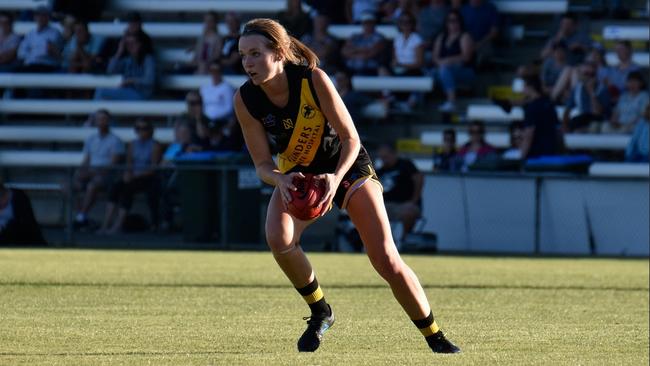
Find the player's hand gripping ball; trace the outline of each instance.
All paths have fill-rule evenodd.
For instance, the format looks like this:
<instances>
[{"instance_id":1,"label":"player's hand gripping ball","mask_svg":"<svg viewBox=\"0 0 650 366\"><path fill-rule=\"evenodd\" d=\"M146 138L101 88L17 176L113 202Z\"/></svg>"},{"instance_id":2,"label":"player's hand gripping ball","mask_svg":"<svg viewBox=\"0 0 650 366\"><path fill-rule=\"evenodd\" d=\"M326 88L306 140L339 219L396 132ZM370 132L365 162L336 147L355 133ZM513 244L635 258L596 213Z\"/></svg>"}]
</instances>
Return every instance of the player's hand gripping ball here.
<instances>
[{"instance_id":1,"label":"player's hand gripping ball","mask_svg":"<svg viewBox=\"0 0 650 366\"><path fill-rule=\"evenodd\" d=\"M312 174L304 174L305 178L297 177L299 176L294 177L293 182L297 189L296 191L291 191L292 200L288 204L288 210L291 215L300 220L307 221L318 217L325 212L328 208L325 204L317 205L326 191L324 185L320 180L314 178Z\"/></svg>"}]
</instances>

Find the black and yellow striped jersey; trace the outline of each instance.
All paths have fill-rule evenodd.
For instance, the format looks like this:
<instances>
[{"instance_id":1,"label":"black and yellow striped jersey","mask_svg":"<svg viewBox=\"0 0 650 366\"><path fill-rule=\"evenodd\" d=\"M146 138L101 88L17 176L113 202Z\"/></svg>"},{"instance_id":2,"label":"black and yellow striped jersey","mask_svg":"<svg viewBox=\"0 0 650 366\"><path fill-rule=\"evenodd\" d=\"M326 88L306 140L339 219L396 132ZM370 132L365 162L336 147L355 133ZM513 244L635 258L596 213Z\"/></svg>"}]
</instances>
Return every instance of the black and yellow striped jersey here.
<instances>
[{"instance_id":1,"label":"black and yellow striped jersey","mask_svg":"<svg viewBox=\"0 0 650 366\"><path fill-rule=\"evenodd\" d=\"M340 155L341 145L338 136L323 114L312 81L312 70L304 66L288 64L285 67L289 88L289 97L287 105L281 109L272 103L261 88L248 81L240 87L240 95L250 114L261 123L270 137L278 152L278 167L281 172L296 171L319 173L330 170L336 166Z\"/></svg>"}]
</instances>

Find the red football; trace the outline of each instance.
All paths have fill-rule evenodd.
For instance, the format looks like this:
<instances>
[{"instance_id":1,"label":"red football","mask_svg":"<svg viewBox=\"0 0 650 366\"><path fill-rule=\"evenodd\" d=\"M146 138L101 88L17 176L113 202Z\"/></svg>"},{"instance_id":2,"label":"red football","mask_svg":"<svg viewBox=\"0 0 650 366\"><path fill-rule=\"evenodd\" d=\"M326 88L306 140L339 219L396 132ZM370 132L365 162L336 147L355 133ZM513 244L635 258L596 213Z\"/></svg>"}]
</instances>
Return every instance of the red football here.
<instances>
[{"instance_id":1,"label":"red football","mask_svg":"<svg viewBox=\"0 0 650 366\"><path fill-rule=\"evenodd\" d=\"M291 215L298 219L306 221L311 220L321 215L328 208L324 205L316 206L325 192L324 186L310 174L305 174L305 178L295 177L293 183L297 189L296 191L291 191L292 200L288 204L288 210Z\"/></svg>"}]
</instances>

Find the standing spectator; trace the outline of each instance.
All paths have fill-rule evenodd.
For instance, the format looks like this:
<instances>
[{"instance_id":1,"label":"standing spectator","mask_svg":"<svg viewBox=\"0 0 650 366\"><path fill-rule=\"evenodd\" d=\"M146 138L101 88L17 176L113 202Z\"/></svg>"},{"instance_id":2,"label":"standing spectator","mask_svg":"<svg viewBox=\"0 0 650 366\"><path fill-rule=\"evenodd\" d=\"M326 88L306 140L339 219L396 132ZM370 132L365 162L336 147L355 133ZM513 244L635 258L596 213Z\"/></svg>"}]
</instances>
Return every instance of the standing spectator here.
<instances>
[{"instance_id":1,"label":"standing spectator","mask_svg":"<svg viewBox=\"0 0 650 366\"><path fill-rule=\"evenodd\" d=\"M216 121L222 124L227 124L233 116L233 98L235 91L231 85L223 80L221 70L221 64L217 61L210 62L209 70L211 77L211 84L201 86L199 91L202 100L203 108L203 112L209 120Z\"/></svg>"},{"instance_id":2,"label":"standing spectator","mask_svg":"<svg viewBox=\"0 0 650 366\"><path fill-rule=\"evenodd\" d=\"M431 0L429 5L421 8L417 14L417 31L422 37L425 43L425 47L429 49L433 46L433 42L437 37L445 29L445 21L449 9L445 0Z\"/></svg>"},{"instance_id":3,"label":"standing spectator","mask_svg":"<svg viewBox=\"0 0 650 366\"><path fill-rule=\"evenodd\" d=\"M13 32L13 16L7 12L0 12L0 72L12 72L19 64L17 61L17 51L20 44L21 37Z\"/></svg>"},{"instance_id":4,"label":"standing spectator","mask_svg":"<svg viewBox=\"0 0 650 366\"><path fill-rule=\"evenodd\" d=\"M22 66L19 71L28 72L52 72L59 71L61 66L61 59L63 44L63 39L60 32L49 24L49 10L45 7L39 7L35 12L34 18L36 23L36 28L25 35L18 49L18 57L22 62Z\"/></svg>"},{"instance_id":5,"label":"standing spectator","mask_svg":"<svg viewBox=\"0 0 650 366\"><path fill-rule=\"evenodd\" d=\"M347 21L350 24L363 22L363 18L364 14L371 14L374 16L378 13L381 0L346 0L345 13Z\"/></svg>"},{"instance_id":6,"label":"standing spectator","mask_svg":"<svg viewBox=\"0 0 650 366\"><path fill-rule=\"evenodd\" d=\"M328 34L329 19L324 15L316 14L313 19L313 32L304 35L300 40L317 55L320 61L319 67L328 73L333 73L335 67L338 61L338 47L337 42L333 37Z\"/></svg>"},{"instance_id":7,"label":"standing spectator","mask_svg":"<svg viewBox=\"0 0 650 366\"><path fill-rule=\"evenodd\" d=\"M290 35L298 39L309 32L311 27L311 20L308 15L302 9L301 0L287 0L286 6L287 4L286 10L277 14L277 20L286 28Z\"/></svg>"},{"instance_id":8,"label":"standing spectator","mask_svg":"<svg viewBox=\"0 0 650 366\"><path fill-rule=\"evenodd\" d=\"M470 140L461 147L458 152L458 157L461 162L462 167L461 170L466 171L468 170L470 166L476 163L493 157L496 153L496 149L485 140L485 127L483 121L473 121L470 125L468 129Z\"/></svg>"},{"instance_id":9,"label":"standing spectator","mask_svg":"<svg viewBox=\"0 0 650 366\"><path fill-rule=\"evenodd\" d=\"M455 111L456 90L458 84L463 84L470 83L474 77L474 71L471 66L473 62L474 48L474 43L471 36L464 29L463 19L460 13L455 10L451 10L447 15L445 31L437 37L433 50L433 62L436 67L435 71L435 75L441 83L447 99L445 103L440 106L440 111L447 113Z\"/></svg>"},{"instance_id":10,"label":"standing spectator","mask_svg":"<svg viewBox=\"0 0 650 366\"><path fill-rule=\"evenodd\" d=\"M48 245L43 237L39 226L34 216L32 206L28 196L22 190L6 187L0 179L0 246L17 245Z\"/></svg>"},{"instance_id":11,"label":"standing spectator","mask_svg":"<svg viewBox=\"0 0 650 366\"><path fill-rule=\"evenodd\" d=\"M361 16L362 28L362 33L352 35L346 42L342 50L342 54L346 60L346 67L353 75L377 75L379 67L383 64L384 52L386 45L385 38L375 30L375 16L370 13L365 13Z\"/></svg>"},{"instance_id":12,"label":"standing spectator","mask_svg":"<svg viewBox=\"0 0 650 366\"><path fill-rule=\"evenodd\" d=\"M636 126L634 130L625 152L625 160L629 162L649 162L650 126L650 104L647 104L644 113L644 117Z\"/></svg>"},{"instance_id":13,"label":"standing spectator","mask_svg":"<svg viewBox=\"0 0 650 366\"><path fill-rule=\"evenodd\" d=\"M157 141L153 139L154 129L151 122L138 120L135 125L137 138L128 145L126 171L123 172L122 179L112 184L109 190L109 199L104 220L98 233L115 234L121 231L126 217L132 206L134 195L138 192L147 192L152 215L152 223L155 228L158 224L159 181L156 168L160 162L162 154L162 147Z\"/></svg>"},{"instance_id":14,"label":"standing spectator","mask_svg":"<svg viewBox=\"0 0 650 366\"><path fill-rule=\"evenodd\" d=\"M421 214L421 196L424 179L422 174L415 166L412 161L399 157L392 144L382 144L378 150L378 156L382 163L382 167L377 170L377 175L382 183L384 200L389 219L395 221L401 221L403 225L401 241L411 232Z\"/></svg>"},{"instance_id":15,"label":"standing spectator","mask_svg":"<svg viewBox=\"0 0 650 366\"><path fill-rule=\"evenodd\" d=\"M97 129L97 133L92 134L85 140L83 150L83 160L75 178L75 191L84 191L83 199L77 203L77 213L75 217L75 224L81 226L88 225L87 214L94 204L98 193L110 186L114 173L111 169L120 163L124 153L124 145L120 139L110 131L110 114L107 110L101 109L95 112L94 118Z\"/></svg>"},{"instance_id":16,"label":"standing spectator","mask_svg":"<svg viewBox=\"0 0 650 366\"><path fill-rule=\"evenodd\" d=\"M232 12L228 12L225 17L225 22L228 28L228 34L223 39L223 44L219 59L221 63L223 74L239 74L243 73L243 68L241 64L241 59L239 53L238 45L240 34L240 29L241 23L238 15Z\"/></svg>"},{"instance_id":17,"label":"standing spectator","mask_svg":"<svg viewBox=\"0 0 650 366\"><path fill-rule=\"evenodd\" d=\"M567 54L568 50L566 44L562 42L559 42L553 45L553 51L552 56L543 61L542 72L541 76L543 89L546 94L550 94L562 73L568 65L567 60Z\"/></svg>"},{"instance_id":18,"label":"standing spectator","mask_svg":"<svg viewBox=\"0 0 650 366\"><path fill-rule=\"evenodd\" d=\"M372 103L373 99L367 95L352 89L350 76L346 71L341 70L336 72L335 79L336 88L351 116L354 121L357 121L361 119L363 110L366 106Z\"/></svg>"},{"instance_id":19,"label":"standing spectator","mask_svg":"<svg viewBox=\"0 0 650 366\"><path fill-rule=\"evenodd\" d=\"M216 12L211 11L204 15L203 28L202 34L198 38L194 48L193 64L198 74L206 74L210 65L213 61L218 60L220 56L222 47L222 40L217 29L218 16Z\"/></svg>"},{"instance_id":20,"label":"standing spectator","mask_svg":"<svg viewBox=\"0 0 650 366\"><path fill-rule=\"evenodd\" d=\"M523 138L520 149L521 151L521 158L526 159L547 155L555 155L559 153L560 144L558 142L558 136L559 122L554 104L544 92L539 78L535 76L528 76L524 78L524 93L525 102L523 106L524 115L523 132Z\"/></svg>"},{"instance_id":21,"label":"standing spectator","mask_svg":"<svg viewBox=\"0 0 650 366\"><path fill-rule=\"evenodd\" d=\"M95 100L143 100L151 98L154 92L156 76L156 65L154 57L151 53L147 53L141 36L133 35L127 35L115 54L111 59L107 69L107 73L112 74L120 74L123 78L121 87L113 89L103 88L98 88L95 93ZM126 49L126 56L122 57L125 53Z\"/></svg>"},{"instance_id":22,"label":"standing spectator","mask_svg":"<svg viewBox=\"0 0 650 366\"><path fill-rule=\"evenodd\" d=\"M524 126L523 122L519 121L512 121L509 126L509 147L502 153L501 157L505 160L520 160L523 158L522 153L522 146L524 130Z\"/></svg>"},{"instance_id":23,"label":"standing spectator","mask_svg":"<svg viewBox=\"0 0 650 366\"><path fill-rule=\"evenodd\" d=\"M610 114L610 96L607 86L597 80L595 64L586 63L579 66L579 80L575 87L571 90L570 95L566 103L562 122L564 131L577 131L586 132L586 130L593 127L592 123L601 121L608 118ZM573 108L577 108L577 115L570 119L570 115Z\"/></svg>"},{"instance_id":24,"label":"standing spectator","mask_svg":"<svg viewBox=\"0 0 650 366\"><path fill-rule=\"evenodd\" d=\"M573 14L567 13L562 16L558 30L555 35L548 40L544 48L542 49L541 56L544 59L551 57L553 50L553 45L563 41L567 46L568 50L568 63L571 65L577 65L583 62L586 54L590 48L592 43L590 37L584 32L580 28L577 17Z\"/></svg>"},{"instance_id":25,"label":"standing spectator","mask_svg":"<svg viewBox=\"0 0 650 366\"><path fill-rule=\"evenodd\" d=\"M74 34L63 49L63 69L70 73L89 73L95 70L100 63L99 54L103 46L104 38L89 34L88 25L85 21L77 21L74 25Z\"/></svg>"},{"instance_id":26,"label":"standing spectator","mask_svg":"<svg viewBox=\"0 0 650 366\"><path fill-rule=\"evenodd\" d=\"M616 42L615 50L618 60L619 60L617 65L613 66L608 69L607 80L608 85L615 88L612 92L616 93L615 98L624 91L629 73L640 70L640 66L633 62L632 57L633 52L631 42L626 40Z\"/></svg>"},{"instance_id":27,"label":"standing spectator","mask_svg":"<svg viewBox=\"0 0 650 366\"><path fill-rule=\"evenodd\" d=\"M646 84L640 71L633 71L628 74L625 91L620 97L609 121L603 127L603 132L608 133L630 133L635 129L636 125L643 117L647 106L649 102L649 95L646 89Z\"/></svg>"},{"instance_id":28,"label":"standing spectator","mask_svg":"<svg viewBox=\"0 0 650 366\"><path fill-rule=\"evenodd\" d=\"M443 131L443 141L441 146L434 151L433 160L433 171L458 171L459 169L457 156L456 139L456 130L449 128Z\"/></svg>"},{"instance_id":29,"label":"standing spectator","mask_svg":"<svg viewBox=\"0 0 650 366\"><path fill-rule=\"evenodd\" d=\"M484 60L489 59L493 53L493 43L496 39L498 35L499 17L497 9L492 3L487 0L470 0L462 7L461 12L466 31L470 34L474 42L479 65Z\"/></svg>"}]
</instances>

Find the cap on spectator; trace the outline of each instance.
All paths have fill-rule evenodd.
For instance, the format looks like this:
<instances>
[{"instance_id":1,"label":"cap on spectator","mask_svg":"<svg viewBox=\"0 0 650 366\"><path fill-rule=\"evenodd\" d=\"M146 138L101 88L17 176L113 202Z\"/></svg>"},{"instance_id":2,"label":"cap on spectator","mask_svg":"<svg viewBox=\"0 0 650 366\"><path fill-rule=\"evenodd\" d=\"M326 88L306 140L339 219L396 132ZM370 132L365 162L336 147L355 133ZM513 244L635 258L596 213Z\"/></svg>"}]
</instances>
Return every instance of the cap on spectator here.
<instances>
[{"instance_id":1,"label":"cap on spectator","mask_svg":"<svg viewBox=\"0 0 650 366\"><path fill-rule=\"evenodd\" d=\"M375 15L373 13L369 12L363 12L360 17L360 21L363 22L371 21L374 22L376 21Z\"/></svg>"}]
</instances>

